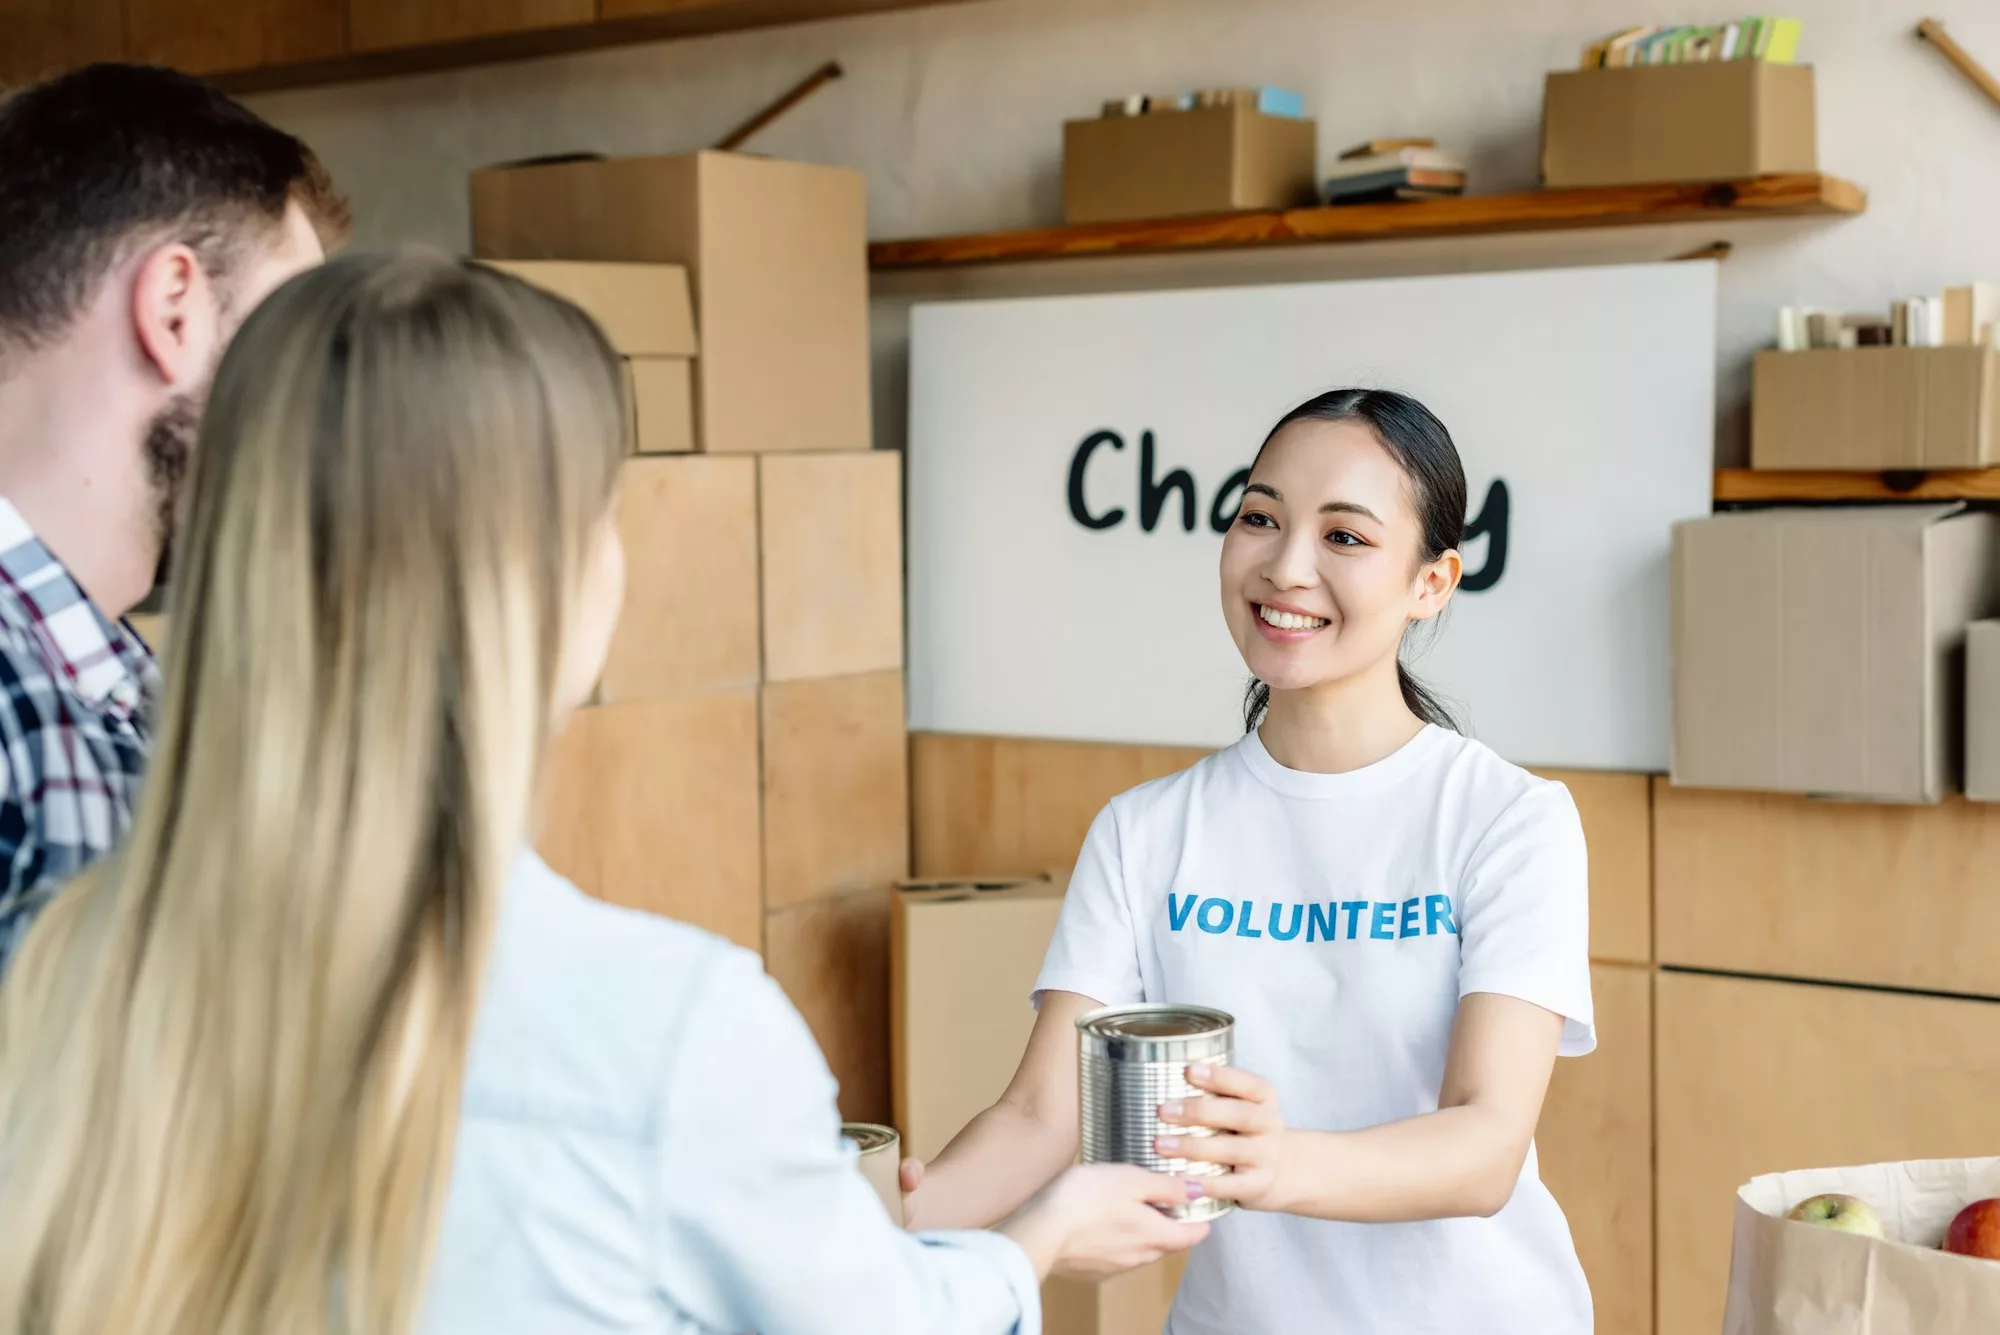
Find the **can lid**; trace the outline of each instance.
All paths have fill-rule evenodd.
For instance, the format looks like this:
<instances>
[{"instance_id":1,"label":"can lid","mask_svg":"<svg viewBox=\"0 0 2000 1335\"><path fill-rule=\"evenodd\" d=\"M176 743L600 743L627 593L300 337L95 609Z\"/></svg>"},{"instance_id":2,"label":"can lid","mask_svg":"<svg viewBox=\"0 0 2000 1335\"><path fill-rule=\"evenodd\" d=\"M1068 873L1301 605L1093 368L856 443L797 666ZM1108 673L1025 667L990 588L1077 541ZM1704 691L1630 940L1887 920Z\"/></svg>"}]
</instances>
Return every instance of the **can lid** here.
<instances>
[{"instance_id":1,"label":"can lid","mask_svg":"<svg viewBox=\"0 0 2000 1335\"><path fill-rule=\"evenodd\" d=\"M898 1139L898 1134L894 1129L877 1124L855 1123L844 1123L841 1129L844 1137L854 1143L859 1150L864 1153L894 1145Z\"/></svg>"},{"instance_id":2,"label":"can lid","mask_svg":"<svg viewBox=\"0 0 2000 1335\"><path fill-rule=\"evenodd\" d=\"M1080 1031L1096 1037L1149 1040L1197 1037L1232 1029L1234 1021L1230 1014L1207 1007L1164 1003L1147 1004L1103 1009L1085 1014L1076 1021Z\"/></svg>"}]
</instances>

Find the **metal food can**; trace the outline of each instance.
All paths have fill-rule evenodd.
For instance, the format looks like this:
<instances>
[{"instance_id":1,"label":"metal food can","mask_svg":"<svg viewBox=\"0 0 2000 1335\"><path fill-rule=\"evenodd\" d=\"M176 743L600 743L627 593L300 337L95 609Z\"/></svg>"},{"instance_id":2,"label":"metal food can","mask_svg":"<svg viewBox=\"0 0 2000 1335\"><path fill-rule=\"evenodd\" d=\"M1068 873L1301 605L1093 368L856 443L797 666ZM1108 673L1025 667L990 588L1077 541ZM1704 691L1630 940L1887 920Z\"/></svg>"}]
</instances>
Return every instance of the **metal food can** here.
<instances>
[{"instance_id":1,"label":"metal food can","mask_svg":"<svg viewBox=\"0 0 2000 1335\"><path fill-rule=\"evenodd\" d=\"M1154 1144L1162 1133L1201 1138L1217 1134L1212 1128L1163 1126L1157 1113L1161 1103L1199 1097L1202 1092L1186 1081L1189 1065L1230 1065L1233 1053L1233 1016L1212 1008L1172 1004L1147 1004L1094 1010L1078 1018L1082 1161L1086 1163L1128 1163L1159 1172L1199 1178L1224 1175L1226 1167L1161 1155ZM1192 1221L1216 1218L1233 1208L1229 1202L1206 1198L1162 1210L1173 1218Z\"/></svg>"},{"instance_id":2,"label":"metal food can","mask_svg":"<svg viewBox=\"0 0 2000 1335\"><path fill-rule=\"evenodd\" d=\"M857 1148L861 1173L874 1189L893 1222L900 1228L904 1226L903 1205L900 1183L900 1138L897 1131L887 1126L863 1123L844 1123L841 1128L843 1136Z\"/></svg>"}]
</instances>

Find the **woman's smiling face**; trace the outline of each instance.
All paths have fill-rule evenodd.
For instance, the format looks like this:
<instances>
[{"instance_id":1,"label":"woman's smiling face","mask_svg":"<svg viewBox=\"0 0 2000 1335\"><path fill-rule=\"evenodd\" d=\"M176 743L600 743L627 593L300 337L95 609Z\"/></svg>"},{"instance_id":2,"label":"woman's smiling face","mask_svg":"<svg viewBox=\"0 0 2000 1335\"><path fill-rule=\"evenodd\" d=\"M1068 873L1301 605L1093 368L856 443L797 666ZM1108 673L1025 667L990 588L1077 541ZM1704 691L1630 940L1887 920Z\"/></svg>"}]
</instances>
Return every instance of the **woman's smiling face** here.
<instances>
[{"instance_id":1,"label":"woman's smiling face","mask_svg":"<svg viewBox=\"0 0 2000 1335\"><path fill-rule=\"evenodd\" d=\"M1437 616L1456 585L1456 553L1425 563L1422 531L1408 476L1365 421L1306 419L1284 426L1262 450L1221 553L1221 591L1226 624L1251 673L1276 690L1299 690L1354 676L1395 656L1409 622Z\"/></svg>"}]
</instances>

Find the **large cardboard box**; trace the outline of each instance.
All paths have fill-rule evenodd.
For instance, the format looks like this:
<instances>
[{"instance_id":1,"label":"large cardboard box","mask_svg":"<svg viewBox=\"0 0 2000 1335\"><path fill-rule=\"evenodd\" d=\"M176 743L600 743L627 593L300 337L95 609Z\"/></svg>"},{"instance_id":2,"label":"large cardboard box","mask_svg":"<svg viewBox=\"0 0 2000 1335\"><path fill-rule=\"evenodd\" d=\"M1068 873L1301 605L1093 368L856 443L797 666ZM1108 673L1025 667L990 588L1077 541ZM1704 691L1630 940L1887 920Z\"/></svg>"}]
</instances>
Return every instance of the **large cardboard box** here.
<instances>
[{"instance_id":1,"label":"large cardboard box","mask_svg":"<svg viewBox=\"0 0 2000 1335\"><path fill-rule=\"evenodd\" d=\"M1542 150L1542 180L1550 188L1743 179L1765 174L1818 171L1813 69L1748 60L1629 68L1587 69L1550 73L1546 81Z\"/></svg>"},{"instance_id":2,"label":"large cardboard box","mask_svg":"<svg viewBox=\"0 0 2000 1335\"><path fill-rule=\"evenodd\" d=\"M1969 622L2000 611L2000 586L1995 567L2000 517L1936 505L1731 513L1676 525L1672 550L1673 781L1684 786L1772 790L1896 802L1935 802L1957 784L1964 644Z\"/></svg>"},{"instance_id":3,"label":"large cardboard box","mask_svg":"<svg viewBox=\"0 0 2000 1335\"><path fill-rule=\"evenodd\" d=\"M1793 795L1676 788L1661 781L1655 798L1656 900L1659 961L1672 966L2000 998L2000 896L1994 893L2000 860L2000 807L1948 798L1936 805L1887 805L1819 802Z\"/></svg>"},{"instance_id":4,"label":"large cardboard box","mask_svg":"<svg viewBox=\"0 0 2000 1335\"><path fill-rule=\"evenodd\" d=\"M891 450L842 454L772 455L759 459L764 668L766 680L777 682L900 669L903 663L903 588L900 454Z\"/></svg>"},{"instance_id":5,"label":"large cardboard box","mask_svg":"<svg viewBox=\"0 0 2000 1335\"><path fill-rule=\"evenodd\" d=\"M1870 347L1761 353L1754 359L1751 461L1756 468L1860 470L1979 468L2000 463L2000 353L1983 347Z\"/></svg>"},{"instance_id":6,"label":"large cardboard box","mask_svg":"<svg viewBox=\"0 0 2000 1335\"><path fill-rule=\"evenodd\" d=\"M1593 1296L1597 1330L1608 1335L1644 1335L1652 1329L1653 1267L1652 969L1642 966L1594 964L1590 972L1600 1046L1589 1056L1557 1062L1534 1139L1540 1176L1563 1210Z\"/></svg>"},{"instance_id":7,"label":"large cardboard box","mask_svg":"<svg viewBox=\"0 0 2000 1335\"><path fill-rule=\"evenodd\" d=\"M1242 105L1070 121L1064 133L1064 218L1074 224L1310 206L1317 198L1315 123L1309 119L1267 115Z\"/></svg>"},{"instance_id":8,"label":"large cardboard box","mask_svg":"<svg viewBox=\"0 0 2000 1335\"><path fill-rule=\"evenodd\" d=\"M705 928L753 950L761 949L763 921L760 866L757 697L753 688L579 709L553 747L537 848L552 868L591 894L610 902L668 916Z\"/></svg>"},{"instance_id":9,"label":"large cardboard box","mask_svg":"<svg viewBox=\"0 0 2000 1335\"><path fill-rule=\"evenodd\" d=\"M1981 1156L1994 1148L1993 1092L2000 1087L2000 1003L1663 971L1655 982L1658 1312L1659 1335L1713 1335L1723 1328L1737 1190L1757 1175L1826 1165ZM1977 1322L1921 1328L1922 1334L1993 1329L1990 1316ZM1895 1326L1844 1327L1829 1323L1811 1330L1901 1331Z\"/></svg>"},{"instance_id":10,"label":"large cardboard box","mask_svg":"<svg viewBox=\"0 0 2000 1335\"><path fill-rule=\"evenodd\" d=\"M821 897L888 885L909 874L909 784L902 673L892 671L769 684L763 690L763 763L766 908L774 909Z\"/></svg>"},{"instance_id":11,"label":"large cardboard box","mask_svg":"<svg viewBox=\"0 0 2000 1335\"><path fill-rule=\"evenodd\" d=\"M768 911L766 919L766 965L808 1024L839 1085L839 1105L843 1120L881 1124L891 1123L889 980L891 890L886 883L868 889Z\"/></svg>"},{"instance_id":12,"label":"large cardboard box","mask_svg":"<svg viewBox=\"0 0 2000 1335\"><path fill-rule=\"evenodd\" d=\"M2000 621L1983 621L1972 626L1968 632L1966 722L1966 796L1979 802L2000 802Z\"/></svg>"},{"instance_id":13,"label":"large cardboard box","mask_svg":"<svg viewBox=\"0 0 2000 1335\"><path fill-rule=\"evenodd\" d=\"M617 520L626 555L626 591L619 621L597 689L596 703L611 704L669 697L692 691L754 687L759 679L757 500L753 459L679 456L630 458L623 466Z\"/></svg>"},{"instance_id":14,"label":"large cardboard box","mask_svg":"<svg viewBox=\"0 0 2000 1335\"><path fill-rule=\"evenodd\" d=\"M896 1121L906 1153L929 1161L971 1120L998 1099L1017 1067L1035 1019L1029 996L1060 911L1062 887L1050 878L996 878L907 883L898 888L891 924L891 1042ZM1185 1257L1178 1257L1099 1283L1057 1278L1044 1285L1044 1329L1047 1335L1159 1335L1177 1290Z\"/></svg>"},{"instance_id":15,"label":"large cardboard box","mask_svg":"<svg viewBox=\"0 0 2000 1335\"><path fill-rule=\"evenodd\" d=\"M685 269L677 265L542 261L492 261L493 266L572 301L596 321L624 362L633 449L642 454L686 452L694 448L691 363L698 349Z\"/></svg>"},{"instance_id":16,"label":"large cardboard box","mask_svg":"<svg viewBox=\"0 0 2000 1335\"><path fill-rule=\"evenodd\" d=\"M684 265L691 283L702 344L696 372L699 449L714 453L865 449L870 443L865 186L858 172L718 151L681 156L566 161L493 168L472 175L473 253L483 258L630 261Z\"/></svg>"}]
</instances>

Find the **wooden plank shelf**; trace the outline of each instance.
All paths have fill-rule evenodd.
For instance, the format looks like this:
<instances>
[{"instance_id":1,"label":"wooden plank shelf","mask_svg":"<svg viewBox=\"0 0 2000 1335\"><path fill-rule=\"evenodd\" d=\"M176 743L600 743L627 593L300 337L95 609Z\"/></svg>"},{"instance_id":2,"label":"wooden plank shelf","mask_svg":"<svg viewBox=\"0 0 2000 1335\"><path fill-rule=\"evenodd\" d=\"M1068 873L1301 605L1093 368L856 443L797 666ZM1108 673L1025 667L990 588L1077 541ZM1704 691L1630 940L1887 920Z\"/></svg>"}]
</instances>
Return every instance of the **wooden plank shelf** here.
<instances>
[{"instance_id":1,"label":"wooden plank shelf","mask_svg":"<svg viewBox=\"0 0 2000 1335\"><path fill-rule=\"evenodd\" d=\"M1127 253L1215 250L1269 245L1329 243L1691 222L1733 221L1775 217L1851 216L1866 209L1866 191L1844 179L1816 174L1786 174L1728 183L1643 185L1536 192L1072 226L951 237L882 241L870 246L871 267L885 270L1070 258Z\"/></svg>"},{"instance_id":2,"label":"wooden plank shelf","mask_svg":"<svg viewBox=\"0 0 2000 1335\"><path fill-rule=\"evenodd\" d=\"M1879 473L1832 471L1786 471L1724 468L1715 473L1714 496L1716 503L1937 501L1958 500L2000 502L2000 468L1974 470L1898 471Z\"/></svg>"}]
</instances>

